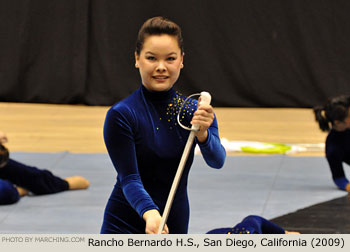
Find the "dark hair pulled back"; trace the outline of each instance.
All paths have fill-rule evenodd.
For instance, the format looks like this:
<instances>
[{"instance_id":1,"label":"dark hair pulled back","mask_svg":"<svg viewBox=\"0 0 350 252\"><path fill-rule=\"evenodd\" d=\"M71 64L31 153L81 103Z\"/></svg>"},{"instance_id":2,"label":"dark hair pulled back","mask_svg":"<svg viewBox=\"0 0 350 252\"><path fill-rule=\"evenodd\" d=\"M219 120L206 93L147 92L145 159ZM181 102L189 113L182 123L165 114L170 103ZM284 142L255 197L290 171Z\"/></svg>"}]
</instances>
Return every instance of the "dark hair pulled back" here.
<instances>
[{"instance_id":1,"label":"dark hair pulled back","mask_svg":"<svg viewBox=\"0 0 350 252\"><path fill-rule=\"evenodd\" d=\"M319 123L319 126L322 131L329 131L330 129L330 123L333 125L336 120L340 121L344 121L346 117L347 117L349 113L350 103L350 96L346 95L342 95L336 97L330 98L325 106L315 106L313 109L315 116L316 121Z\"/></svg>"},{"instance_id":2,"label":"dark hair pulled back","mask_svg":"<svg viewBox=\"0 0 350 252\"><path fill-rule=\"evenodd\" d=\"M135 51L137 55L140 55L140 53L143 47L144 42L147 37L147 36L154 35L160 35L165 34L173 36L175 36L178 42L179 47L182 53L184 52L183 38L182 37L181 28L175 23L167 18L158 16L159 17L154 17L147 20L145 22L140 29L138 33Z\"/></svg>"}]
</instances>

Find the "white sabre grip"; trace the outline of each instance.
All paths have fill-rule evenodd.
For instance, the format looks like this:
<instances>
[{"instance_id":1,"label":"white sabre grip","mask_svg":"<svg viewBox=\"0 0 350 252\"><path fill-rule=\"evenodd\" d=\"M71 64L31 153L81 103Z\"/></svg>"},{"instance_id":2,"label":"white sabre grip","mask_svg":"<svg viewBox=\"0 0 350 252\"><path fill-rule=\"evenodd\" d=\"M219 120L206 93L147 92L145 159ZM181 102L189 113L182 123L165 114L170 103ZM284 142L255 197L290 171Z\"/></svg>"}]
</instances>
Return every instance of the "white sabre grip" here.
<instances>
[{"instance_id":1,"label":"white sabre grip","mask_svg":"<svg viewBox=\"0 0 350 252\"><path fill-rule=\"evenodd\" d=\"M207 92L204 91L200 93L200 96L201 100L199 104L200 105L210 105L211 99L211 95ZM191 127L193 130L198 131L199 129L199 125L192 125L192 127Z\"/></svg>"},{"instance_id":2,"label":"white sabre grip","mask_svg":"<svg viewBox=\"0 0 350 252\"><path fill-rule=\"evenodd\" d=\"M211 95L207 92L204 91L199 94L201 94L200 96L201 100L200 105L206 104L204 105L210 105L211 101Z\"/></svg>"}]
</instances>

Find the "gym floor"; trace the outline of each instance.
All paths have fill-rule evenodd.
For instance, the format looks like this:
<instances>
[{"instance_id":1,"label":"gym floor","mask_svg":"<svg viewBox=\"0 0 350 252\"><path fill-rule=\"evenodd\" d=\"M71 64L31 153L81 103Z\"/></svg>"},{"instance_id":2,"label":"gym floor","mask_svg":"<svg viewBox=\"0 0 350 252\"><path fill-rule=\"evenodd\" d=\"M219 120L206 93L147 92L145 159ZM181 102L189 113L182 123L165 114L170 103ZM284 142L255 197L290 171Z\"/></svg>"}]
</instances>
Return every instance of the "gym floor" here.
<instances>
[{"instance_id":1,"label":"gym floor","mask_svg":"<svg viewBox=\"0 0 350 252\"><path fill-rule=\"evenodd\" d=\"M86 191L70 191L54 195L42 196L26 196L14 205L0 207L0 233L98 233L102 220L104 207L115 182L116 173L110 161L103 143L102 132L104 117L108 107L102 107L10 103L0 103L1 130L7 133L12 158L22 162L51 170L56 174L63 177L81 174L90 180L92 186ZM349 199L347 193L337 190L331 180L328 166L321 148L291 155L264 155L236 153L229 153L224 167L220 171L207 167L200 155L196 155L194 164L190 174L189 190L191 209L189 233L204 233L213 228L232 226L248 215L255 214L272 220L288 230L306 233L350 233L350 219L345 213L349 213ZM319 144L324 142L326 134L321 132L314 121L311 109L283 109L215 108L220 130L220 136L229 140L269 142L289 144Z\"/></svg>"}]
</instances>

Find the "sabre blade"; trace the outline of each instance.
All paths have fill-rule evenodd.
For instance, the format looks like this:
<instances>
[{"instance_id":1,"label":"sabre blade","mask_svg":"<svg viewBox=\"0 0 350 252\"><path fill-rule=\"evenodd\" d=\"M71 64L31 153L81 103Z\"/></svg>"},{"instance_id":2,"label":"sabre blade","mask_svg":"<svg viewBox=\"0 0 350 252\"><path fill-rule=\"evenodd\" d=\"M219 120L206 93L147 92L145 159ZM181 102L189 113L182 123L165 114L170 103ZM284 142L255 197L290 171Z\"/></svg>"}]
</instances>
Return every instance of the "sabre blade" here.
<instances>
[{"instance_id":1,"label":"sabre blade","mask_svg":"<svg viewBox=\"0 0 350 252\"><path fill-rule=\"evenodd\" d=\"M178 186L186 163L193 143L195 135L195 131L191 131L187 140L184 151L181 158L173 183L171 188L162 217L160 225L158 230L158 234L161 234L163 230L169 214L175 195ZM200 105L209 105L211 101L211 95L207 92L201 92L201 98ZM192 129L199 129L199 125L192 125Z\"/></svg>"}]
</instances>

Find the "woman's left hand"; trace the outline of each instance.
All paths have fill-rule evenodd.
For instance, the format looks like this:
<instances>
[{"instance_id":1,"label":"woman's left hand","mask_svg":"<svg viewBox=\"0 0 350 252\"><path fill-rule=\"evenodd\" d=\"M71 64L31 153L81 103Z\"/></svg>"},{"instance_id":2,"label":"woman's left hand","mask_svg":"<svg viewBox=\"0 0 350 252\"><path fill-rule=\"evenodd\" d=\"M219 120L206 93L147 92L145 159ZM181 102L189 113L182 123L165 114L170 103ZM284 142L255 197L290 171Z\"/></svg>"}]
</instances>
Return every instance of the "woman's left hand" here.
<instances>
[{"instance_id":1,"label":"woman's left hand","mask_svg":"<svg viewBox=\"0 0 350 252\"><path fill-rule=\"evenodd\" d=\"M204 142L207 140L208 134L208 129L211 125L213 123L214 117L214 111L212 106L210 105L199 105L199 106L196 112L195 112L191 122L192 125L197 124L200 126L199 131L195 133L196 136L199 142Z\"/></svg>"},{"instance_id":2,"label":"woman's left hand","mask_svg":"<svg viewBox=\"0 0 350 252\"><path fill-rule=\"evenodd\" d=\"M146 211L143 215L143 219L144 219L146 223L145 232L147 234L157 234L158 232L159 227L161 223L162 218L158 210L154 209L153 209ZM168 234L169 232L168 226L166 224L163 229L162 234Z\"/></svg>"}]
</instances>

